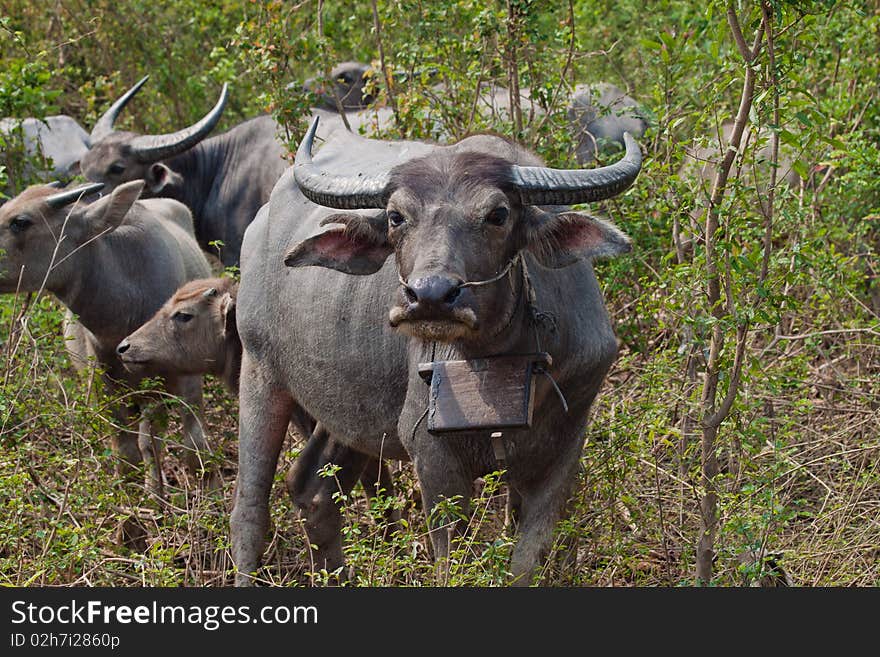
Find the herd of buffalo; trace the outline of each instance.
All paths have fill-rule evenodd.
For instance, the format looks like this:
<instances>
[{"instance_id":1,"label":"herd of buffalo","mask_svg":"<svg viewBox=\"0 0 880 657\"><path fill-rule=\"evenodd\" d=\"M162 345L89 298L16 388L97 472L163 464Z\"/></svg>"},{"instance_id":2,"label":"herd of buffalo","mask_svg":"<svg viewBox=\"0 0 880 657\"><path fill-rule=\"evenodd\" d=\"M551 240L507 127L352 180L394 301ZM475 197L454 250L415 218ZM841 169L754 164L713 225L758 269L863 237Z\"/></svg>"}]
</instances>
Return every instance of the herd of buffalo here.
<instances>
[{"instance_id":1,"label":"herd of buffalo","mask_svg":"<svg viewBox=\"0 0 880 657\"><path fill-rule=\"evenodd\" d=\"M593 163L598 145L613 140L626 151L621 159L607 166L568 170L547 168L533 152L500 137L481 133L450 144L368 139L357 133L366 122L391 122L392 114L363 93L368 67L347 62L333 71L333 85L311 83L318 102L291 167L271 116L259 116L212 137L229 95L225 84L216 105L197 123L172 134L143 135L117 130L113 124L147 79L141 80L111 106L88 133L68 116L2 121L0 132L19 132L31 157L45 159L44 181L81 175L89 182L66 186L56 182L31 186L0 206L0 293L50 291L67 309L63 331L72 360L80 368L100 363L110 392L137 387L145 377L162 377L167 391L181 398L184 461L204 486L217 486L217 475L203 458L208 444L202 417L202 376L217 375L239 400L239 463L229 530L238 586L252 584L260 563L268 532L270 490L288 425L307 439L287 479L289 491L303 517L316 565L332 571L343 564L342 517L333 493L362 481L367 492L391 483L382 459L411 460L419 483L436 560L448 553L451 532L431 510L456 495L467 505L476 479L503 467L518 536L510 564L511 582L529 585L541 567L576 480L590 407L617 352L617 343L591 261L628 252L631 242L616 226L570 206L610 199L632 186L641 168L640 138L649 125L637 103L610 83L576 87L568 111L579 167ZM497 441L478 429L443 436L428 430L429 394L423 364L535 353L549 354L546 376L534 378L529 426L505 430ZM112 441L118 471L128 476L142 466L149 492L163 496L163 476L151 416L121 402L115 409L121 429ZM209 258L220 245L221 264L240 266L240 280L213 277ZM505 90L485 98L490 111L504 112L508 94ZM340 467L336 478L318 476L329 462Z\"/></svg>"}]
</instances>

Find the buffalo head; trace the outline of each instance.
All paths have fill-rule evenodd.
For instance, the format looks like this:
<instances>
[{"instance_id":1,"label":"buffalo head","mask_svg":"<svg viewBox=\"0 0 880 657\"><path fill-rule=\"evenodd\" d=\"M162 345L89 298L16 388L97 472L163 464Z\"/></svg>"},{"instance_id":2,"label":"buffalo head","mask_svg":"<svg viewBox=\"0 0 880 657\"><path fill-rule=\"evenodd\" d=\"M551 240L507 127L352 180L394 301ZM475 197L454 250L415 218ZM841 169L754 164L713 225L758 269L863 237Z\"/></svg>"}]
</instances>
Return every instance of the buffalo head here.
<instances>
[{"instance_id":1,"label":"buffalo head","mask_svg":"<svg viewBox=\"0 0 880 657\"><path fill-rule=\"evenodd\" d=\"M100 182L62 191L53 185L39 185L30 187L0 208L0 292L35 291L42 289L61 289L76 277L70 270L69 255L101 236L117 229L140 194L143 184L140 180L119 186L111 195L94 201L92 196L104 186Z\"/></svg>"},{"instance_id":2,"label":"buffalo head","mask_svg":"<svg viewBox=\"0 0 880 657\"><path fill-rule=\"evenodd\" d=\"M310 152L318 120L314 121L297 152L294 174L302 193L315 203L347 211L330 215L323 220L324 231L292 247L284 261L290 267L318 265L361 276L379 271L389 254L394 252L400 280L398 299L389 312L389 323L404 333L427 340L479 343L490 340L511 321L522 286L514 277L505 276L523 251L531 253L543 267L562 268L582 259L613 255L630 250L629 239L613 225L564 206L606 199L625 191L635 179L642 163L639 147L627 133L625 158L610 166L587 170L559 170L538 166L522 166L493 153L505 150L518 153L518 159L538 163L536 157L496 137L476 136L449 147L438 147L429 155L406 162L379 176L342 177L321 170L312 162ZM383 210L374 214L356 213L350 210L371 208Z\"/></svg>"},{"instance_id":3,"label":"buffalo head","mask_svg":"<svg viewBox=\"0 0 880 657\"><path fill-rule=\"evenodd\" d=\"M304 85L305 89L315 95L315 107L331 111L338 110L336 99L345 111L363 109L371 105L375 99L369 94L363 93L373 71L370 66L362 63L352 61L340 63L332 69L327 80L320 77L307 79Z\"/></svg>"},{"instance_id":4,"label":"buffalo head","mask_svg":"<svg viewBox=\"0 0 880 657\"><path fill-rule=\"evenodd\" d=\"M161 162L191 148L207 137L219 121L228 97L227 84L223 85L218 102L200 121L179 131L162 135L141 135L124 131L117 131L113 127L118 115L149 78L145 76L115 102L96 123L90 135L91 146L79 162L79 170L89 180L104 183L109 190L127 181L144 180L146 184L146 191L153 195L161 195L168 187L181 184L180 176Z\"/></svg>"},{"instance_id":5,"label":"buffalo head","mask_svg":"<svg viewBox=\"0 0 880 657\"><path fill-rule=\"evenodd\" d=\"M158 310L154 316L117 346L117 353L128 371L152 374L164 374L168 373L189 375L209 373L220 374L225 363L227 342L239 340L236 328L235 302L236 283L230 278L215 278L190 281L183 286Z\"/></svg>"}]
</instances>

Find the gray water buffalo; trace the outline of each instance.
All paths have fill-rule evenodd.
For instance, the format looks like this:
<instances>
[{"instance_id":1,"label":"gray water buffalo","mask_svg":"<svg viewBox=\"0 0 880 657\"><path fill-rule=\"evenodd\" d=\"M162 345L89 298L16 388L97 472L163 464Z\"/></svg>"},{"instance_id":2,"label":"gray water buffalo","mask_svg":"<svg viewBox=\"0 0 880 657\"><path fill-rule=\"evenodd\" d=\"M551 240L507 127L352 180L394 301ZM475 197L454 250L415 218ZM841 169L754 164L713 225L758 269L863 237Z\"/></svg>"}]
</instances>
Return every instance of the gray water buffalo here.
<instances>
[{"instance_id":1,"label":"gray water buffalo","mask_svg":"<svg viewBox=\"0 0 880 657\"><path fill-rule=\"evenodd\" d=\"M337 98L344 111L364 109L372 105L375 99L372 95L364 93L366 85L374 72L370 65L352 61L340 63L331 70L328 79L319 76L307 79L304 84L305 89L313 94L315 98L315 108L331 111L338 111Z\"/></svg>"},{"instance_id":2,"label":"gray water buffalo","mask_svg":"<svg viewBox=\"0 0 880 657\"><path fill-rule=\"evenodd\" d=\"M583 166L595 161L597 153L601 152L605 146L612 143L624 147L624 133L629 132L635 139L643 136L648 127L644 111L637 102L613 84L602 82L594 84L578 84L573 91L567 114L575 133L575 151L578 164Z\"/></svg>"},{"instance_id":3,"label":"gray water buffalo","mask_svg":"<svg viewBox=\"0 0 880 657\"><path fill-rule=\"evenodd\" d=\"M31 186L0 209L0 293L51 291L67 308L64 330L72 363L80 369L95 361L103 368L110 391L119 392L123 383L135 387L143 377L127 372L116 354L117 343L150 318L184 281L209 275L209 265L192 236L192 217L184 205L169 199L137 200L144 184L136 180L119 186L108 196L89 202L84 202L103 186L99 183L62 191L50 185ZM202 382L199 376L168 377L167 390L186 401L181 410L187 465L197 473L207 448L199 417L202 406ZM112 440L119 474L127 474L135 463L145 460L148 466L147 484L161 495L161 476L149 415L141 418L138 432L124 429ZM122 428L130 424L133 409L117 403L113 412Z\"/></svg>"},{"instance_id":4,"label":"gray water buffalo","mask_svg":"<svg viewBox=\"0 0 880 657\"><path fill-rule=\"evenodd\" d=\"M23 119L5 118L0 121L0 141L4 142L4 158L7 172L10 176L13 189L25 187L21 181L63 179L71 176L74 166L89 149L89 135L72 117L64 115L56 115L43 118L27 118Z\"/></svg>"},{"instance_id":5,"label":"gray water buffalo","mask_svg":"<svg viewBox=\"0 0 880 657\"><path fill-rule=\"evenodd\" d=\"M231 277L192 280L177 290L153 317L120 343L117 352L123 364L129 371L147 376L171 376L212 374L220 378L231 392L238 393L242 347L236 324L236 304L238 285ZM288 473L287 486L294 501L301 506L307 505L314 494L312 482L307 481L308 468L304 465L318 458L323 462L345 463L347 467L343 477L347 477L354 463L358 463L358 471L351 474L359 478L368 496L374 497L378 494L377 486L390 493L392 485L390 471L376 459L366 460L346 447L335 444L324 429L312 421L294 429L307 431L304 435L308 440L299 458ZM397 512L392 511L386 516L391 522L397 519ZM316 523L312 522L326 533L323 523ZM317 535L317 528L310 533Z\"/></svg>"},{"instance_id":6,"label":"gray water buffalo","mask_svg":"<svg viewBox=\"0 0 880 657\"><path fill-rule=\"evenodd\" d=\"M147 80L147 75L116 101L96 123L90 136L91 148L81 160L80 169L87 179L105 183L109 190L126 181L144 180L146 196L170 197L182 202L193 212L197 241L206 252L218 254L218 240L220 259L226 266L239 264L242 235L261 206L267 202L273 186L287 167L286 150L278 138L280 128L272 116L264 115L248 120L219 135L207 138L221 117L228 96L227 87L223 86L218 102L198 123L174 133L163 135L142 135L114 130L113 125L118 115ZM384 123L390 120L390 109L374 117L372 113L352 114L348 119L353 130L376 120ZM343 127L343 121L333 112L318 111L328 126L321 137Z\"/></svg>"},{"instance_id":7,"label":"gray water buffalo","mask_svg":"<svg viewBox=\"0 0 880 657\"><path fill-rule=\"evenodd\" d=\"M88 180L105 183L110 190L127 181L144 180L146 196L173 198L183 203L192 211L198 243L207 252L217 254L218 247L215 242L223 242L218 254L224 265L238 265L242 234L259 209L267 200L272 187L287 166L284 147L276 137L278 126L270 116L260 116L244 122L215 137L207 138L220 119L229 94L225 84L215 106L197 123L174 133L161 135L143 135L117 130L113 127L118 115L148 79L144 77L114 103L96 123L90 135L91 147L80 161L80 170Z\"/></svg>"},{"instance_id":8,"label":"gray water buffalo","mask_svg":"<svg viewBox=\"0 0 880 657\"><path fill-rule=\"evenodd\" d=\"M546 351L553 362L536 381L532 427L503 432L505 476L516 502L519 535L510 568L516 584L529 584L545 556L576 479L590 406L618 349L591 260L629 251L629 239L614 226L568 206L618 196L636 179L642 161L638 145L627 135L626 157L611 166L590 170L557 170L544 167L537 156L501 138L482 134L447 147L418 142L381 142L337 132L311 161L310 152L316 127L314 122L298 151L295 166L283 176L245 236L237 322L243 343L238 484L231 520L232 553L239 585L249 584L259 564L268 528L268 498L288 419L306 414L323 424L336 441L371 456L414 461L437 559L448 554L448 534L433 511L441 500L460 496L467 507L474 479L500 468L486 432L439 436L426 431L429 390L422 377L421 363ZM327 482L305 513L319 515L334 504ZM339 550L321 544L330 568Z\"/></svg>"},{"instance_id":9,"label":"gray water buffalo","mask_svg":"<svg viewBox=\"0 0 880 657\"><path fill-rule=\"evenodd\" d=\"M609 150L609 146L614 145L614 151L624 148L623 133L628 132L635 138L641 138L648 128L647 113L635 100L610 83L601 82L593 84L579 84L571 92L566 110L568 129L573 137L576 160L579 166L585 166L595 162L597 153ZM485 120L515 123L513 104L509 89L494 82L487 82L482 84L478 97L474 101L473 112ZM546 113L546 109L528 88L520 88L518 104L524 124L540 120ZM446 110L445 86L441 83L432 87L429 97L437 112L442 116ZM449 132L441 119L434 124L432 137L442 141L447 138Z\"/></svg>"}]
</instances>

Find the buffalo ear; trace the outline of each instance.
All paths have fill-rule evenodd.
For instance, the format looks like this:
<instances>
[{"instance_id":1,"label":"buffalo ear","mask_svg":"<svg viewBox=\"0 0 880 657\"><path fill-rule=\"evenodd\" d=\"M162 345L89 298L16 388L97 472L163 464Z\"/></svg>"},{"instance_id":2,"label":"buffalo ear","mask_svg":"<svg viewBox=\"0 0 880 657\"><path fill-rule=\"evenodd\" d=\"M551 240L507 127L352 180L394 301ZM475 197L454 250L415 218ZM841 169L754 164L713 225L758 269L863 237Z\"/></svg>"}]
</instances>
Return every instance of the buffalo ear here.
<instances>
[{"instance_id":1,"label":"buffalo ear","mask_svg":"<svg viewBox=\"0 0 880 657\"><path fill-rule=\"evenodd\" d=\"M589 260L612 257L631 251L631 243L629 238L613 224L581 212L567 212L555 214L532 208L533 212L529 218L528 239L528 248L544 266L551 268L561 268L572 264L579 260Z\"/></svg>"},{"instance_id":2,"label":"buffalo ear","mask_svg":"<svg viewBox=\"0 0 880 657\"><path fill-rule=\"evenodd\" d=\"M85 207L82 214L87 226L87 231L90 237L96 236L106 232L111 232L120 226L134 203L139 197L144 185L142 179L123 184L114 189L110 195L93 202Z\"/></svg>"},{"instance_id":3,"label":"buffalo ear","mask_svg":"<svg viewBox=\"0 0 880 657\"><path fill-rule=\"evenodd\" d=\"M147 172L146 181L151 194L158 196L170 192L172 188L180 188L182 181L182 176L170 169L167 165L160 163L154 163L149 168Z\"/></svg>"},{"instance_id":4,"label":"buffalo ear","mask_svg":"<svg viewBox=\"0 0 880 657\"><path fill-rule=\"evenodd\" d=\"M371 217L355 214L334 214L324 219L320 225L328 227L320 233L297 244L286 254L284 262L288 267L321 266L354 275L369 275L379 271L393 250L387 239L387 226L384 213Z\"/></svg>"},{"instance_id":5,"label":"buffalo ear","mask_svg":"<svg viewBox=\"0 0 880 657\"><path fill-rule=\"evenodd\" d=\"M220 309L224 324L224 338L233 335L237 335L236 314L236 303L232 295L226 292L220 301Z\"/></svg>"}]
</instances>

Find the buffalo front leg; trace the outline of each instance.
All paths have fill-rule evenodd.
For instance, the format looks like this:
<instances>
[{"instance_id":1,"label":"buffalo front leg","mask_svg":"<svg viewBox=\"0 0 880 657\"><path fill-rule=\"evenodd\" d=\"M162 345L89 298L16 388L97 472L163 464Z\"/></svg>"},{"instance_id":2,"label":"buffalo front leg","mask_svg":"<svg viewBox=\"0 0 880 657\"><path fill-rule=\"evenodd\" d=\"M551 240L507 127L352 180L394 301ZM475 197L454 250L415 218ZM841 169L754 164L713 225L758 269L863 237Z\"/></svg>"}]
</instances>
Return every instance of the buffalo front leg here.
<instances>
[{"instance_id":1,"label":"buffalo front leg","mask_svg":"<svg viewBox=\"0 0 880 657\"><path fill-rule=\"evenodd\" d=\"M161 443L153 433L153 423L154 419L161 422L161 418L156 417L149 411L153 409L148 409L142 416L139 424L138 437L138 447L145 466L145 488L148 494L159 500L164 500L164 483L161 462Z\"/></svg>"},{"instance_id":2,"label":"buffalo front leg","mask_svg":"<svg viewBox=\"0 0 880 657\"><path fill-rule=\"evenodd\" d=\"M518 527L518 538L512 555L511 566L512 585L527 586L531 584L538 570L542 565L552 543L555 527L563 515L576 478L577 458L559 462L559 467L554 470L545 478L531 482L527 486L512 484L516 489L521 500Z\"/></svg>"},{"instance_id":3,"label":"buffalo front leg","mask_svg":"<svg viewBox=\"0 0 880 657\"><path fill-rule=\"evenodd\" d=\"M426 511L430 536L437 568L438 583L442 585L448 583L449 573L449 557L450 543L452 538L463 533L466 528L466 520L469 516L473 478L463 472L457 459L445 449L439 449L435 438L433 449L416 451L413 459L421 490L424 507Z\"/></svg>"},{"instance_id":4,"label":"buffalo front leg","mask_svg":"<svg viewBox=\"0 0 880 657\"><path fill-rule=\"evenodd\" d=\"M183 432L184 461L190 473L198 478L203 487L210 489L219 488L219 475L216 467L207 462L210 452L209 445L204 433L204 423L203 378L199 376L182 376L167 381L169 392L181 398L184 402L180 410L180 416Z\"/></svg>"},{"instance_id":5,"label":"buffalo front leg","mask_svg":"<svg viewBox=\"0 0 880 657\"><path fill-rule=\"evenodd\" d=\"M239 423L239 466L230 526L232 559L236 567L235 586L254 585L253 575L258 569L265 546L269 523L269 497L278 459L294 404L288 393L275 387L263 377L259 369L245 353L241 372Z\"/></svg>"},{"instance_id":6,"label":"buffalo front leg","mask_svg":"<svg viewBox=\"0 0 880 657\"><path fill-rule=\"evenodd\" d=\"M142 456L139 446L139 436L137 431L132 430L131 426L135 420L137 411L125 404L116 404L112 411L117 431L111 438L112 453L115 458L115 468L117 475L123 478L129 478L136 472Z\"/></svg>"}]
</instances>

